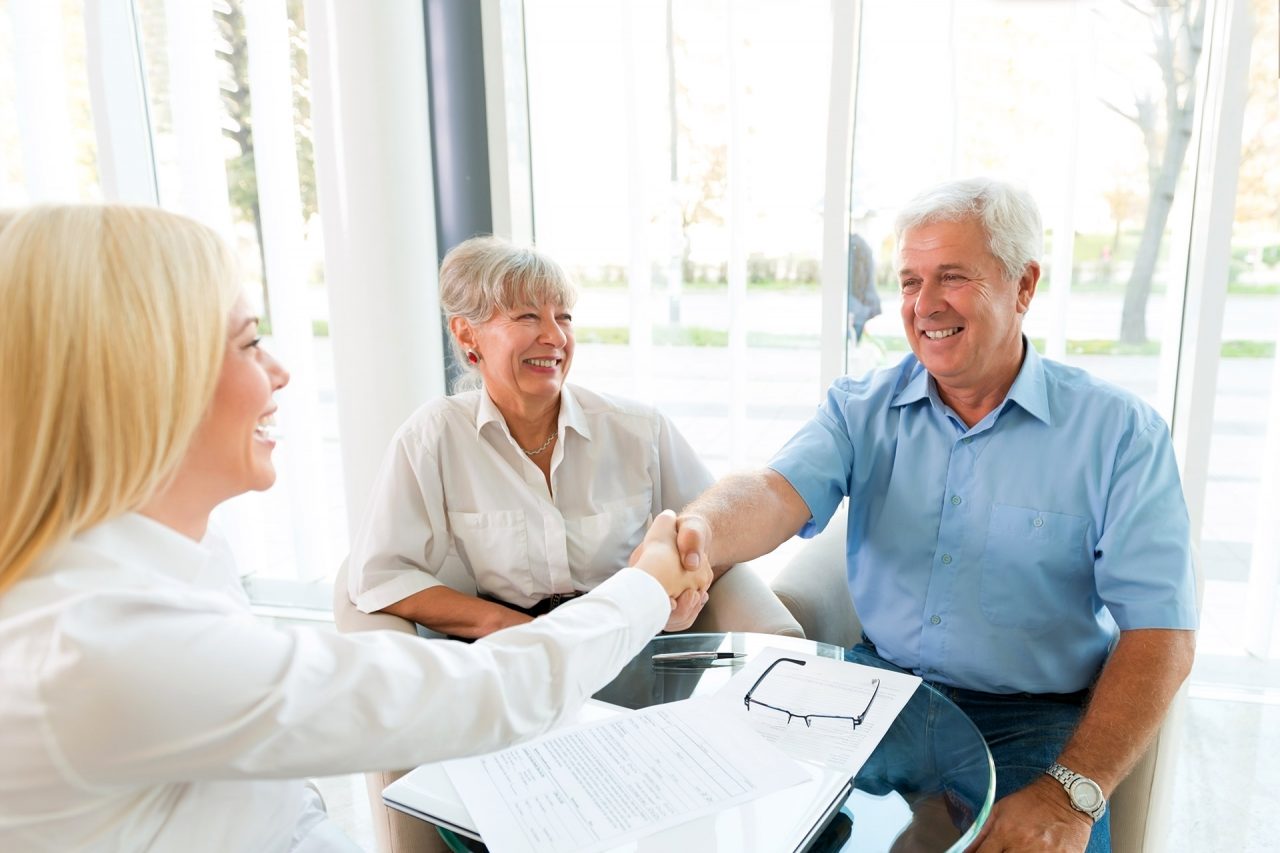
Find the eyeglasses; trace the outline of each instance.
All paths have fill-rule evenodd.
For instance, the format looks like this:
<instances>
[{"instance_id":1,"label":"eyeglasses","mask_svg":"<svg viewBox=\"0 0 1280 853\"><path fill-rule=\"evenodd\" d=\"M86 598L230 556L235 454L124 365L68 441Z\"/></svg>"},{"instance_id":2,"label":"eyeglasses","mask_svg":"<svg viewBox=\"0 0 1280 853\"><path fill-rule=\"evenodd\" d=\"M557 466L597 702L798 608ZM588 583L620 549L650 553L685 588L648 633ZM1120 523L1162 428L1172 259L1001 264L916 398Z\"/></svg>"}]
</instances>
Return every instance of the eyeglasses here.
<instances>
[{"instance_id":1,"label":"eyeglasses","mask_svg":"<svg viewBox=\"0 0 1280 853\"><path fill-rule=\"evenodd\" d=\"M853 730L863 723L878 693L881 679L875 678L871 679L872 693L861 713L854 715L816 714L802 714L752 698L754 692L775 667L782 663L789 663L801 666L806 665L806 661L784 657L776 660L763 672L744 696L744 704L749 712L753 704L787 715L787 725L795 718L803 719L807 727L811 727L814 719L850 720Z\"/></svg>"}]
</instances>

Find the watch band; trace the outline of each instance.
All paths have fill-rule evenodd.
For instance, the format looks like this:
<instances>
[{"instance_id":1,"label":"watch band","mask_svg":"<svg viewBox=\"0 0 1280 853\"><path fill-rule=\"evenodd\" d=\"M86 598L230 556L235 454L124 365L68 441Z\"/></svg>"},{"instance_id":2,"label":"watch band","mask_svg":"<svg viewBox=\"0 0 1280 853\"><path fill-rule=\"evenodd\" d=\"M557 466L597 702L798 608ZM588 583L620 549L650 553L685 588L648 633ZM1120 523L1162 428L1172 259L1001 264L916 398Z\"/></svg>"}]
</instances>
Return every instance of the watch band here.
<instances>
[{"instance_id":1,"label":"watch band","mask_svg":"<svg viewBox=\"0 0 1280 853\"><path fill-rule=\"evenodd\" d=\"M1095 822L1105 814L1107 804L1100 787L1096 782L1055 762L1044 772L1061 784L1065 790L1072 808L1089 816Z\"/></svg>"}]
</instances>

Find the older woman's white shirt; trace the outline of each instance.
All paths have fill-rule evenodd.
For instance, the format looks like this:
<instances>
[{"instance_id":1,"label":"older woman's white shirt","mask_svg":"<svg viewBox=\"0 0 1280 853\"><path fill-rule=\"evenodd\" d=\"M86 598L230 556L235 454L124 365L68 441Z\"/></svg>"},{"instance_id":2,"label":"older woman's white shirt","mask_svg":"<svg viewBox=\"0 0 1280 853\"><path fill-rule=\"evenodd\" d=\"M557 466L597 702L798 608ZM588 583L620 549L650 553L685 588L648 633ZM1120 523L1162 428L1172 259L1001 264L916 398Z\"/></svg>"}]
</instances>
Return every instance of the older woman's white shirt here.
<instances>
[{"instance_id":1,"label":"older woman's white shirt","mask_svg":"<svg viewBox=\"0 0 1280 853\"><path fill-rule=\"evenodd\" d=\"M483 389L438 399L419 408L397 432L384 459L364 519L349 552L349 594L363 612L375 612L420 591L441 584L469 593L474 590L525 608L552 594L590 590L624 566L657 512L681 508L714 482L711 474L669 420L652 407L565 384L563 388L555 446L551 460L551 489L541 471L517 445L498 409Z\"/></svg>"},{"instance_id":2,"label":"older woman's white shirt","mask_svg":"<svg viewBox=\"0 0 1280 853\"><path fill-rule=\"evenodd\" d=\"M634 569L624 569L595 594L562 607L548 618L492 635L472 645L382 632L342 636L328 630L266 626L251 614L232 565L218 553L140 515L126 515L78 536L0 598L0 850L284 851L314 845L317 835L294 847L300 821L312 821L301 777L400 767L492 749L550 727L617 672L669 617L669 601L657 581Z\"/></svg>"}]
</instances>

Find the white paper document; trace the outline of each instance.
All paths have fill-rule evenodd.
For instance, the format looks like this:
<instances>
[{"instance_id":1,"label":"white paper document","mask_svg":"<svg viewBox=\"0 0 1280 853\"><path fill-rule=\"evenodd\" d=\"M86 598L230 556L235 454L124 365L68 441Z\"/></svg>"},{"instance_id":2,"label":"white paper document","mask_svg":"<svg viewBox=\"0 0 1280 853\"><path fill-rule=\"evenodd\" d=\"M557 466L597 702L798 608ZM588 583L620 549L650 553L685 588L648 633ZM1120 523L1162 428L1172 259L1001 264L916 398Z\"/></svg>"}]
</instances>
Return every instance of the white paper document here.
<instances>
[{"instance_id":1,"label":"white paper document","mask_svg":"<svg viewBox=\"0 0 1280 853\"><path fill-rule=\"evenodd\" d=\"M811 779L810 773L755 735L744 719L727 719L715 709L715 699L694 699L658 706L569 729L560 729L533 741L495 753L445 763L445 769L490 850L496 853L552 853L556 851L600 851Z\"/></svg>"},{"instance_id":2,"label":"white paper document","mask_svg":"<svg viewBox=\"0 0 1280 853\"><path fill-rule=\"evenodd\" d=\"M750 726L762 738L796 759L813 763L854 776L869 757L920 684L920 677L833 659L769 648L755 657L712 698L721 705L720 719L737 719ZM748 691L752 691L751 708L743 700Z\"/></svg>"}]
</instances>

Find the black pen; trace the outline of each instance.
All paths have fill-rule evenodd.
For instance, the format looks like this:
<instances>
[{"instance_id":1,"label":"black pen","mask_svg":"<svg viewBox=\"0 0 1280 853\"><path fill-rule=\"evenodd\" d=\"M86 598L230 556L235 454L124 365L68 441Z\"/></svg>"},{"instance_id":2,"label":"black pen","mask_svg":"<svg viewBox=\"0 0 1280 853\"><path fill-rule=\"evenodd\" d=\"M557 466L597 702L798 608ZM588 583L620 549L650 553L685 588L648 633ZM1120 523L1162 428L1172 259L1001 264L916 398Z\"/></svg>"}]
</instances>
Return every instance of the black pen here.
<instances>
[{"instance_id":1,"label":"black pen","mask_svg":"<svg viewBox=\"0 0 1280 853\"><path fill-rule=\"evenodd\" d=\"M745 657L744 653L709 651L688 651L686 652L660 653L652 656L653 662L692 661L710 661L726 659L735 659Z\"/></svg>"}]
</instances>

